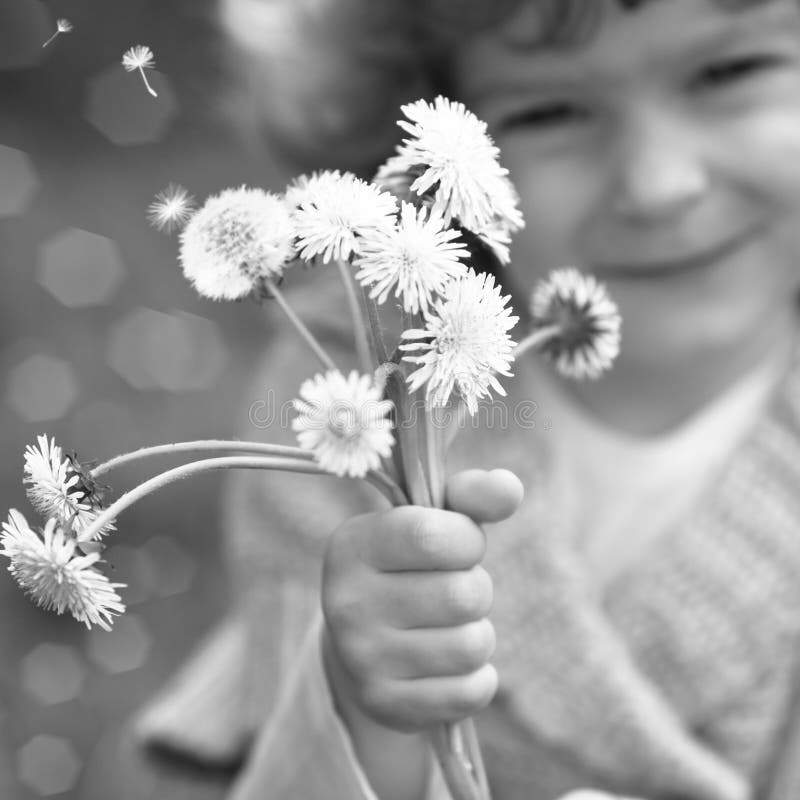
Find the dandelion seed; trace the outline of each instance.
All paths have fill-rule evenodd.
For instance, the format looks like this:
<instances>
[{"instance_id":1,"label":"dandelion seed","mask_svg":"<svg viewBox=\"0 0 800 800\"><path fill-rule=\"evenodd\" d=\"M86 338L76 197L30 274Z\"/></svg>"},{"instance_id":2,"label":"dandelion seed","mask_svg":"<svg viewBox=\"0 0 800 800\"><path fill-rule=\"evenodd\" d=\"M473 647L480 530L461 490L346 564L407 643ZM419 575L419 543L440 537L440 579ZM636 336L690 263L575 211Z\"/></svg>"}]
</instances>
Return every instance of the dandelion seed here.
<instances>
[{"instance_id":1,"label":"dandelion seed","mask_svg":"<svg viewBox=\"0 0 800 800\"><path fill-rule=\"evenodd\" d=\"M202 207L193 214L181 233L180 260L185 275L199 293L214 300L236 300L262 291L264 279L274 280L280 278L289 261L295 256L293 245L294 230L287 206L282 198L260 189L243 187L227 190L208 198Z\"/></svg>"},{"instance_id":2,"label":"dandelion seed","mask_svg":"<svg viewBox=\"0 0 800 800\"><path fill-rule=\"evenodd\" d=\"M59 18L57 21L57 31L41 46L44 48L54 41L58 35L71 32L74 28L73 24L67 18Z\"/></svg>"},{"instance_id":3,"label":"dandelion seed","mask_svg":"<svg viewBox=\"0 0 800 800\"><path fill-rule=\"evenodd\" d=\"M511 296L502 296L491 275L476 273L470 268L465 275L448 283L441 298L436 300L427 319L425 328L404 331L401 338L412 341L399 346L406 353L423 353L419 355L404 355L404 361L422 365L408 376L409 391L413 392L425 385L426 403L429 407L446 407L454 389L458 390L470 414L476 413L478 400L489 395L492 389L502 396L506 394L495 375L509 376L514 344L507 332L519 321L508 305Z\"/></svg>"},{"instance_id":4,"label":"dandelion seed","mask_svg":"<svg viewBox=\"0 0 800 800\"><path fill-rule=\"evenodd\" d=\"M534 330L554 326L561 331L543 343L540 349L553 361L559 373L574 379L596 379L611 366L619 352L621 333L621 319L617 306L610 298L604 286L591 275L585 275L573 267L552 271L548 278L537 286L531 296L530 307Z\"/></svg>"},{"instance_id":5,"label":"dandelion seed","mask_svg":"<svg viewBox=\"0 0 800 800\"><path fill-rule=\"evenodd\" d=\"M455 218L459 225L481 237L492 248L502 230L505 237L525 226L518 204L518 196L508 176L508 171L499 164L499 151L486 131L487 126L461 104L438 96L431 105L422 100L403 106L402 110L407 119L398 123L412 138L404 139L397 151L378 171L376 182L388 185L403 185L400 176L404 174L418 175L409 188L422 198L429 197L435 210L443 216L447 224ZM507 251L501 246L497 252L507 258Z\"/></svg>"},{"instance_id":6,"label":"dandelion seed","mask_svg":"<svg viewBox=\"0 0 800 800\"><path fill-rule=\"evenodd\" d=\"M154 55L149 47L142 45L135 45L127 50L124 54L121 61L122 65L126 71L131 72L138 70L149 93L154 97L158 96L156 92L151 86L148 81L144 71L146 69L155 69L155 63Z\"/></svg>"},{"instance_id":7,"label":"dandelion seed","mask_svg":"<svg viewBox=\"0 0 800 800\"><path fill-rule=\"evenodd\" d=\"M154 227L161 231L171 233L173 229L183 227L190 218L195 209L194 197L188 193L185 188L177 184L170 183L166 189L158 193L147 209L147 218Z\"/></svg>"},{"instance_id":8,"label":"dandelion seed","mask_svg":"<svg viewBox=\"0 0 800 800\"><path fill-rule=\"evenodd\" d=\"M363 237L375 231L392 227L397 209L397 200L391 195L349 173L326 171L297 181L287 189L287 201L290 205L296 229L299 254L305 260L320 258L324 264L334 259L345 261L360 251Z\"/></svg>"},{"instance_id":9,"label":"dandelion seed","mask_svg":"<svg viewBox=\"0 0 800 800\"><path fill-rule=\"evenodd\" d=\"M313 452L321 467L339 476L362 477L370 470L379 468L381 457L389 457L394 440L391 420L388 416L393 406L391 401L382 399L382 390L369 375L360 375L354 370L346 377L339 371L332 370L304 381L299 390L300 398L293 401L298 415L292 422L292 427L297 433L300 446Z\"/></svg>"},{"instance_id":10,"label":"dandelion seed","mask_svg":"<svg viewBox=\"0 0 800 800\"><path fill-rule=\"evenodd\" d=\"M405 310L410 313L427 313L433 294L440 294L447 282L465 272L466 268L460 260L469 257L469 252L460 240L458 231L446 228L440 214L427 208L417 209L409 203L402 203L396 227L377 229L363 235L359 254L353 263L360 269L355 276L364 286L372 286L370 294L379 303L385 302L391 289L395 288L394 297L400 297Z\"/></svg>"},{"instance_id":11,"label":"dandelion seed","mask_svg":"<svg viewBox=\"0 0 800 800\"><path fill-rule=\"evenodd\" d=\"M37 605L60 614L68 611L88 628L95 624L110 631L113 616L124 612L125 608L116 590L125 584L109 582L105 575L92 567L100 558L99 553L76 555L76 542L59 527L55 519L49 519L40 535L31 529L23 515L12 509L7 522L3 523L0 538L0 552L10 559L9 569L20 586Z\"/></svg>"},{"instance_id":12,"label":"dandelion seed","mask_svg":"<svg viewBox=\"0 0 800 800\"><path fill-rule=\"evenodd\" d=\"M87 470L72 453L65 455L61 447L56 445L54 440L40 435L37 439L38 446L27 446L24 456L25 461L23 482L26 486L26 492L34 508L46 518L55 518L61 526L78 534L90 524L103 510L102 489ZM99 532L98 536L104 535L115 528L111 522Z\"/></svg>"}]
</instances>

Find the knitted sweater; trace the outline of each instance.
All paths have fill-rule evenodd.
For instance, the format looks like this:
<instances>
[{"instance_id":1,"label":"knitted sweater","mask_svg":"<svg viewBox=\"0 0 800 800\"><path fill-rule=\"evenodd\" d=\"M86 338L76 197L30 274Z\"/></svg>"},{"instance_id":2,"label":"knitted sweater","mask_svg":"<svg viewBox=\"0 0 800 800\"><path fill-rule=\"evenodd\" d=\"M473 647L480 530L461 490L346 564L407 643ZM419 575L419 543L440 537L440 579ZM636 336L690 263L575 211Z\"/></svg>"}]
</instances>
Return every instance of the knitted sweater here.
<instances>
[{"instance_id":1,"label":"knitted sweater","mask_svg":"<svg viewBox=\"0 0 800 800\"><path fill-rule=\"evenodd\" d=\"M490 527L486 567L495 581L494 622L499 643L493 660L501 678L497 698L476 720L496 800L549 800L584 785L655 799L722 800L763 797L780 758L795 685L800 638L800 420L800 360L798 356L757 425L691 512L628 570L614 579L598 599L575 546L575 534L560 523L557 498L549 486L548 453L534 431L513 426L461 431L451 454L451 470L467 466L506 467L517 473L527 488L523 505L511 519ZM233 478L226 496L225 523L236 604L230 615L171 684L137 721L141 736L216 762L239 759L259 730L262 737L234 795L237 800L297 796L288 785L277 793L258 761L269 761L269 743L282 733L268 721L292 690L302 697L297 671L300 645L318 608L319 569L327 535L345 517L385 505L370 487L330 477L248 473ZM246 405L252 409L267 385L278 392L275 409L295 395L297 385L316 369L296 346L279 339L266 359L265 371ZM338 301L315 319L330 346L342 344ZM532 396L524 364L517 364L517 378L509 383L508 408ZM242 436L291 441L289 428L279 420L259 432L253 425ZM354 788L329 795L334 777L317 781L321 797L370 796ZM797 785L782 800L800 795ZM344 348L336 360L346 365Z\"/></svg>"}]
</instances>

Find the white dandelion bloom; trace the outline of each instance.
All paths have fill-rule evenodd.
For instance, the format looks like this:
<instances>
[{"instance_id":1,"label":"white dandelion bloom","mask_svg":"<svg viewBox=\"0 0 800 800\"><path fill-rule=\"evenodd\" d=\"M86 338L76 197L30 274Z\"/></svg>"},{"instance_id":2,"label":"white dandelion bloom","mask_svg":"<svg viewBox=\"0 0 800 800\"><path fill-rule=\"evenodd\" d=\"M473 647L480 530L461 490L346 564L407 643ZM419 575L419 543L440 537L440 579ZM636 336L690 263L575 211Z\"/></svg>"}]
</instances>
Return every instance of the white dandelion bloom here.
<instances>
[{"instance_id":1,"label":"white dandelion bloom","mask_svg":"<svg viewBox=\"0 0 800 800\"><path fill-rule=\"evenodd\" d=\"M424 208L418 209L408 203L402 203L396 226L375 230L363 236L359 255L354 259L354 265L360 269L355 276L364 286L371 286L370 296L383 304L393 287L395 297L399 297L405 310L410 313L427 313L433 294L440 294L447 282L464 273L466 268L460 260L470 256L457 230L446 228L440 213Z\"/></svg>"},{"instance_id":2,"label":"white dandelion bloom","mask_svg":"<svg viewBox=\"0 0 800 800\"><path fill-rule=\"evenodd\" d=\"M124 612L125 608L116 590L125 584L112 583L100 572L92 567L100 558L100 554L76 555L76 544L53 519L48 520L40 536L30 528L23 515L12 509L7 522L3 523L0 539L0 552L10 559L9 569L20 586L39 606L60 614L68 611L88 628L94 624L110 631L113 616Z\"/></svg>"},{"instance_id":3,"label":"white dandelion bloom","mask_svg":"<svg viewBox=\"0 0 800 800\"><path fill-rule=\"evenodd\" d=\"M48 40L43 43L42 47L48 46L60 34L70 33L74 28L73 24L66 18L58 18L56 24L56 31Z\"/></svg>"},{"instance_id":4,"label":"white dandelion bloom","mask_svg":"<svg viewBox=\"0 0 800 800\"><path fill-rule=\"evenodd\" d=\"M592 276L571 267L554 271L535 288L531 296L530 308L534 329L555 326L561 331L541 346L542 351L552 360L560 373L574 379L594 379L610 368L619 351L621 335L621 318L617 307L608 294L605 287Z\"/></svg>"},{"instance_id":5,"label":"white dandelion bloom","mask_svg":"<svg viewBox=\"0 0 800 800\"><path fill-rule=\"evenodd\" d=\"M340 371L332 370L304 381L299 390L300 398L293 401L298 415L292 422L300 446L313 452L321 467L339 476L362 477L370 470L379 468L383 457L390 456L393 443L392 422L389 416L393 406L391 401L383 399L381 387L373 382L372 377L352 371L346 378Z\"/></svg>"},{"instance_id":6,"label":"white dandelion bloom","mask_svg":"<svg viewBox=\"0 0 800 800\"><path fill-rule=\"evenodd\" d=\"M398 203L391 194L348 173L326 171L294 184L287 192L288 200L293 206L292 215L295 223L299 255L306 260L319 258L326 264L334 259L345 261L360 251L362 237L375 231L393 226Z\"/></svg>"},{"instance_id":7,"label":"white dandelion bloom","mask_svg":"<svg viewBox=\"0 0 800 800\"><path fill-rule=\"evenodd\" d=\"M195 209L195 199L185 188L178 184L170 183L167 188L158 193L147 209L147 219L158 230L171 233L173 229L183 227L190 218Z\"/></svg>"},{"instance_id":8,"label":"white dandelion bloom","mask_svg":"<svg viewBox=\"0 0 800 800\"><path fill-rule=\"evenodd\" d=\"M518 206L518 196L508 176L508 171L499 164L499 150L488 135L486 123L480 120L460 103L438 96L431 105L422 100L400 107L407 119L397 122L412 138L404 139L397 151L379 170L376 181L386 184L396 183L400 174L417 175L410 188L420 196L432 196L433 208L441 213L447 224L454 218L463 227L478 235L488 230L504 229L508 235L523 227L524 221Z\"/></svg>"},{"instance_id":9,"label":"white dandelion bloom","mask_svg":"<svg viewBox=\"0 0 800 800\"><path fill-rule=\"evenodd\" d=\"M261 291L264 279L277 280L295 254L293 247L294 230L287 207L282 198L260 189L243 187L236 189L229 189L208 198L202 207L193 214L181 233L180 260L185 275L199 293L214 300L235 300Z\"/></svg>"},{"instance_id":10,"label":"white dandelion bloom","mask_svg":"<svg viewBox=\"0 0 800 800\"><path fill-rule=\"evenodd\" d=\"M155 59L151 49L143 45L135 45L128 49L123 55L121 62L124 69L129 72L139 71L146 88L153 97L159 96L149 83L145 74L144 69L155 69Z\"/></svg>"},{"instance_id":11,"label":"white dandelion bloom","mask_svg":"<svg viewBox=\"0 0 800 800\"><path fill-rule=\"evenodd\" d=\"M64 527L78 534L94 521L103 509L100 488L88 472L73 455L65 455L62 448L55 444L55 440L42 435L37 438L38 446L28 445L24 455L24 475L23 479L28 497L33 507L46 518L54 518ZM99 537L114 529L114 523L109 523L98 532Z\"/></svg>"},{"instance_id":12,"label":"white dandelion bloom","mask_svg":"<svg viewBox=\"0 0 800 800\"><path fill-rule=\"evenodd\" d=\"M404 355L404 361L422 365L408 376L409 391L414 392L424 385L426 389L426 402L429 407L446 407L454 389L458 390L470 414L476 413L478 400L489 395L491 389L504 396L505 392L495 375L509 376L515 344L507 333L519 321L508 305L511 296L502 296L491 275L476 273L470 268L465 275L448 283L441 298L436 300L427 319L425 328L404 331L402 338L411 341L400 346L403 351L415 355Z\"/></svg>"}]
</instances>

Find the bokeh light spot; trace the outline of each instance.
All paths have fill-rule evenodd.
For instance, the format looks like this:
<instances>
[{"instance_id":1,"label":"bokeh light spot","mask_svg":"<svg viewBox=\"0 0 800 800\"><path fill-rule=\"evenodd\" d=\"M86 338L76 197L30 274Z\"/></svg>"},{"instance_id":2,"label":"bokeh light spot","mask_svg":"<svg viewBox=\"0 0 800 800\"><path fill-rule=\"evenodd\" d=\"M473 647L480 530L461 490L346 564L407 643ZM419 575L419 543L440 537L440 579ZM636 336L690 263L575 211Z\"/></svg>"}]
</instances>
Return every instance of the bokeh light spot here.
<instances>
[{"instance_id":1,"label":"bokeh light spot","mask_svg":"<svg viewBox=\"0 0 800 800\"><path fill-rule=\"evenodd\" d=\"M27 358L9 371L6 392L6 402L23 419L30 422L42 422L61 418L74 403L78 393L78 384L71 366L63 360L43 354L36 354Z\"/></svg>"},{"instance_id":2,"label":"bokeh light spot","mask_svg":"<svg viewBox=\"0 0 800 800\"><path fill-rule=\"evenodd\" d=\"M85 112L86 119L113 143L124 146L148 143L161 140L178 113L177 100L167 78L156 70L146 70L147 79L158 94L156 99L148 93L138 72L127 73L119 63L110 66L89 81L88 96Z\"/></svg>"},{"instance_id":3,"label":"bokeh light spot","mask_svg":"<svg viewBox=\"0 0 800 800\"><path fill-rule=\"evenodd\" d=\"M211 320L183 312L170 314L149 309L141 308L132 312L111 330L107 356L112 368L131 385L140 390L158 389L176 392L206 389L214 384L224 371L227 358L227 352L217 325Z\"/></svg>"},{"instance_id":4,"label":"bokeh light spot","mask_svg":"<svg viewBox=\"0 0 800 800\"><path fill-rule=\"evenodd\" d=\"M6 146L0 145L0 217L6 217L20 215L25 211L38 187L38 180L34 169L28 156L22 151Z\"/></svg>"},{"instance_id":5,"label":"bokeh light spot","mask_svg":"<svg viewBox=\"0 0 800 800\"><path fill-rule=\"evenodd\" d=\"M115 243L110 239L82 230L72 228L59 233L42 244L40 248L37 270L37 281L66 307L76 308L108 303L117 290L125 274L125 270Z\"/></svg>"},{"instance_id":6,"label":"bokeh light spot","mask_svg":"<svg viewBox=\"0 0 800 800\"><path fill-rule=\"evenodd\" d=\"M81 762L72 745L65 739L45 734L41 734L34 737L17 751L17 773L20 781L41 796L48 796L68 791L74 787L81 769Z\"/></svg>"},{"instance_id":7,"label":"bokeh light spot","mask_svg":"<svg viewBox=\"0 0 800 800\"><path fill-rule=\"evenodd\" d=\"M153 584L149 587L153 595L159 597L166 597L188 591L196 571L196 560L177 541L169 537L161 536L151 537L142 547L141 551L150 567Z\"/></svg>"},{"instance_id":8,"label":"bokeh light spot","mask_svg":"<svg viewBox=\"0 0 800 800\"><path fill-rule=\"evenodd\" d=\"M76 650L72 647L48 643L43 643L34 648L21 662L21 683L26 692L44 706L70 701L79 695L83 686L86 671Z\"/></svg>"},{"instance_id":9,"label":"bokeh light spot","mask_svg":"<svg viewBox=\"0 0 800 800\"><path fill-rule=\"evenodd\" d=\"M93 661L103 669L112 674L122 673L139 668L145 663L152 645L152 638L143 621L137 616L130 613L117 618L111 631L96 629L88 633L88 654Z\"/></svg>"}]
</instances>

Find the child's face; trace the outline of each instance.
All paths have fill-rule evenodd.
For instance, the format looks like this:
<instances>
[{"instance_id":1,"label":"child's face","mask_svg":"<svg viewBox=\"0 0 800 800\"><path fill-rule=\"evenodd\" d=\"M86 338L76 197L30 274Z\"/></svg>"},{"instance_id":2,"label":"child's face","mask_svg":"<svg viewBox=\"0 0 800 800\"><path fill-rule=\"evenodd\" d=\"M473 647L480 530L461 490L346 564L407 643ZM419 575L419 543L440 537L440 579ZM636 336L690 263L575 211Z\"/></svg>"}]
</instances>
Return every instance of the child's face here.
<instances>
[{"instance_id":1,"label":"child's face","mask_svg":"<svg viewBox=\"0 0 800 800\"><path fill-rule=\"evenodd\" d=\"M568 50L536 50L516 38L535 22L534 4L528 2L511 25L471 41L456 58L459 94L471 109L488 123L522 198L527 227L516 239L508 284L522 300L536 280L554 267L573 264L605 281L623 314L623 357L631 363L666 365L704 353L726 354L764 337L769 322L788 310L800 281L800 14L796 0L776 0L734 13L708 0L668 0L625 13L610 1L594 38Z\"/></svg>"}]
</instances>

